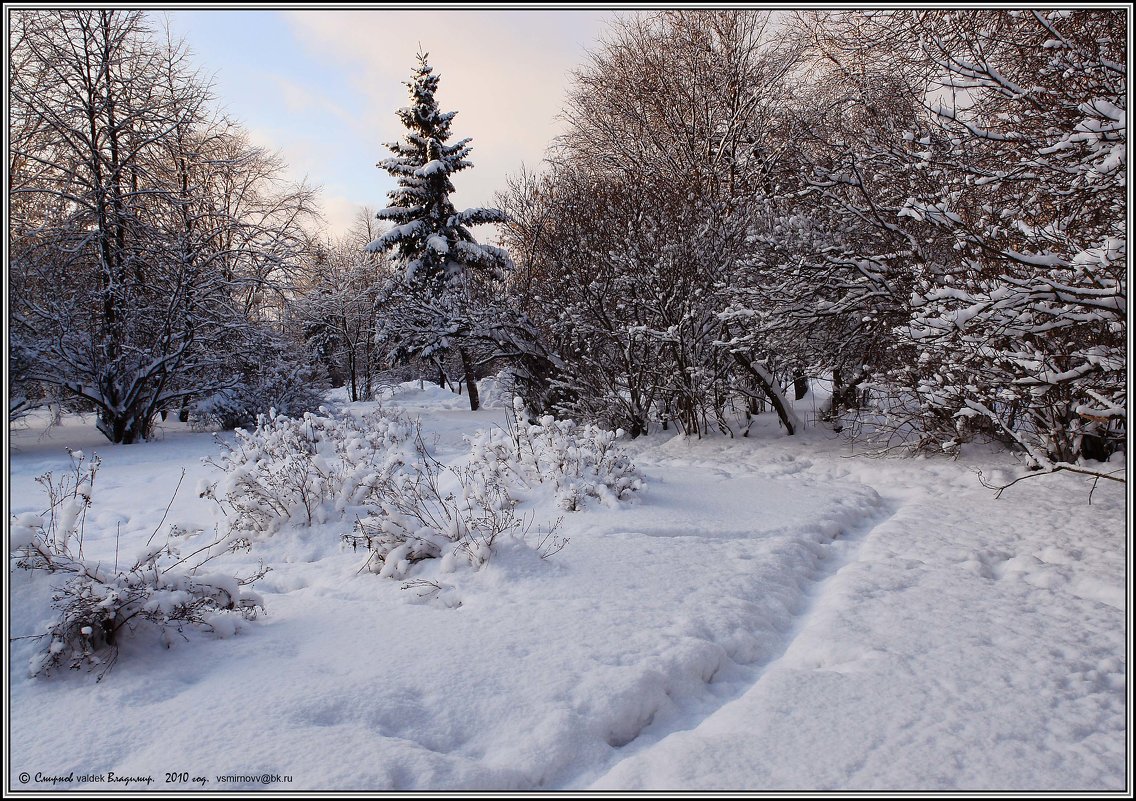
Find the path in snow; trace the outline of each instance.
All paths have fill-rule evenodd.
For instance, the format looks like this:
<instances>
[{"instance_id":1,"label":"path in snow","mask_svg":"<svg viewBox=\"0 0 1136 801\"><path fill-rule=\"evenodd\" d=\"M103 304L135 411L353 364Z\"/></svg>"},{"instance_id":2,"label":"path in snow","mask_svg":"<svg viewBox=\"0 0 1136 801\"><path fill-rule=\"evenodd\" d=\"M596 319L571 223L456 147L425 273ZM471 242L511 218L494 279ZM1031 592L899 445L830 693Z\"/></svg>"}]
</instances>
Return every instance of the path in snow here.
<instances>
[{"instance_id":1,"label":"path in snow","mask_svg":"<svg viewBox=\"0 0 1136 801\"><path fill-rule=\"evenodd\" d=\"M615 764L592 788L835 789L1117 789L1125 787L1126 710L1124 528L1093 530L1090 523L1102 510L1087 506L1087 486L1057 477L1020 484L1012 501L998 500L952 463L930 462L912 474L901 464L849 465L877 487L897 512L864 535L844 566L821 586L783 656L766 666L752 686L691 729L675 733ZM1123 521L1123 491L1095 500L1109 518ZM827 464L819 472L843 476L844 469Z\"/></svg>"},{"instance_id":2,"label":"path in snow","mask_svg":"<svg viewBox=\"0 0 1136 801\"><path fill-rule=\"evenodd\" d=\"M653 765L655 746L679 733L695 731L725 708L752 691L765 676L784 662L798 637L808 629L817 609L823 606L830 587L843 569L853 561L862 544L876 527L883 524L893 513L881 505L878 510L858 524L847 526L834 533L826 535L819 543L815 565L799 574L801 596L780 623L776 637L771 637L761 657L752 661L744 660L734 668L734 680L710 697L700 708L666 726L653 725L651 720L626 743L616 743L620 749L604 766L591 766L567 786L582 787L592 784L599 775L616 774L627 764L644 759ZM620 785L607 783L602 777L594 786L613 790ZM652 782L649 786L662 787L687 786ZM719 776L706 787L721 786Z\"/></svg>"},{"instance_id":3,"label":"path in snow","mask_svg":"<svg viewBox=\"0 0 1136 801\"><path fill-rule=\"evenodd\" d=\"M420 564L415 574L450 584L445 603L425 602L396 583L358 572L363 556L340 549L337 524L282 531L231 563L242 574L263 558L274 569L260 585L269 614L225 641L193 633L169 652L141 632L101 684L82 672L31 681L22 673L32 645L13 642L9 705L12 769L57 772L290 774L293 789L353 790L594 788L830 789L1123 788L1126 744L1124 488L1100 487L1090 508L1085 484L1067 475L1022 483L996 502L963 465L943 460L852 460L814 431L801 437L694 441L653 437L627 444L649 481L636 500L564 515L567 549L545 561L525 547L503 547L483 571L443 574L436 563ZM212 473L198 461L216 450L208 438L171 428L166 442L121 448L104 446L87 547L112 558L120 523L124 549L155 529L184 463L189 475L168 520L212 527L215 510L191 490ZM462 454L461 434L499 420L500 411L463 412L464 398L403 387L396 401L420 412L446 461ZM37 508L35 473L67 460L61 445L98 443L88 428L74 424L41 444L24 435L11 460L13 511ZM9 594L12 635L41 630L50 613L51 580L14 571Z\"/></svg>"},{"instance_id":4,"label":"path in snow","mask_svg":"<svg viewBox=\"0 0 1136 801\"><path fill-rule=\"evenodd\" d=\"M229 641L196 640L165 653L144 638L129 645L108 680L91 691L82 680L16 681L20 688L12 727L28 733L15 748L19 763L52 750L73 755L75 764L124 772L144 770L167 750L219 773L259 770L295 774L304 787L354 789L561 787L597 775L624 755L673 731L692 727L752 682L755 668L780 654L816 583L839 565L843 534L860 530L881 508L877 494L857 483L761 474L746 458L716 470L664 452L662 462L642 454L648 485L641 497L612 509L597 507L565 516L563 532L572 542L553 559L541 561L529 549L504 549L477 574L443 575L434 564L422 564L419 574L454 585L445 598L461 608L419 603L396 583L356 573L363 557L339 550L335 527L281 532L255 548L246 561L264 558L274 569L260 586L270 613ZM123 509L141 535L154 526L160 505L139 515L127 487L143 476L168 485L179 468L148 469L138 461L165 448L112 449L101 477L100 509ZM457 454L460 433L489 416L442 409L423 422L441 435L439 453ZM62 719L96 720L105 708L116 709L116 734L108 745L87 727L63 727ZM18 601L42 602L45 590L19 575ZM224 739L197 736L210 721L223 721ZM190 488L205 470L191 465ZM313 747L326 758L312 763Z\"/></svg>"}]
</instances>

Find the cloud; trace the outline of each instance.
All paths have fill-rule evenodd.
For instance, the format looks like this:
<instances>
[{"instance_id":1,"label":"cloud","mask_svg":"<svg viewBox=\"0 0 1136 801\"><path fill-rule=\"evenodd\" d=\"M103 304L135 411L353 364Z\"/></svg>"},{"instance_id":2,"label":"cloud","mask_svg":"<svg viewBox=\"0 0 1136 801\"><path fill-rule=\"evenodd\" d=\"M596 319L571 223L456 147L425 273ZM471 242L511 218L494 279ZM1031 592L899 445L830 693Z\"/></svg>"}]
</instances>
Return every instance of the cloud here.
<instances>
[{"instance_id":1,"label":"cloud","mask_svg":"<svg viewBox=\"0 0 1136 801\"><path fill-rule=\"evenodd\" d=\"M394 111L408 101L403 83L410 77L419 45L430 53L430 62L441 79L438 98L443 110L459 112L452 127L456 138L472 137L474 168L455 176L456 202L462 205L492 204L493 193L506 187L506 175L518 172L522 164L537 166L561 125L556 119L562 107L570 71L585 59L584 46L591 44L602 28L603 14L588 12L487 12L439 11L397 12L376 10L341 12L285 12L295 37L307 47L309 56L335 64L348 75L360 103L350 114L368 133L359 153L362 170L387 155L381 144L401 138L404 133ZM294 92L289 103L314 105L310 92Z\"/></svg>"},{"instance_id":2,"label":"cloud","mask_svg":"<svg viewBox=\"0 0 1136 801\"><path fill-rule=\"evenodd\" d=\"M358 119L342 107L326 97L315 92L278 74L267 74L265 77L274 84L287 110L292 114L315 113L324 114L336 117L349 124L358 124Z\"/></svg>"},{"instance_id":3,"label":"cloud","mask_svg":"<svg viewBox=\"0 0 1136 801\"><path fill-rule=\"evenodd\" d=\"M324 218L327 224L327 232L330 236L337 237L343 236L354 224L363 208L363 206L346 197L325 193L321 193L320 201Z\"/></svg>"},{"instance_id":4,"label":"cloud","mask_svg":"<svg viewBox=\"0 0 1136 801\"><path fill-rule=\"evenodd\" d=\"M282 153L286 165L283 177L291 183L312 185L320 183L319 177L326 162L323 144L315 138L276 128L246 128L250 142L271 152ZM321 233L333 237L343 236L353 224L359 212L366 204L351 198L339 184L325 184L321 185L317 200L325 224L321 229ZM375 190L380 196L385 193L380 189ZM380 177L376 169L374 178Z\"/></svg>"}]
</instances>

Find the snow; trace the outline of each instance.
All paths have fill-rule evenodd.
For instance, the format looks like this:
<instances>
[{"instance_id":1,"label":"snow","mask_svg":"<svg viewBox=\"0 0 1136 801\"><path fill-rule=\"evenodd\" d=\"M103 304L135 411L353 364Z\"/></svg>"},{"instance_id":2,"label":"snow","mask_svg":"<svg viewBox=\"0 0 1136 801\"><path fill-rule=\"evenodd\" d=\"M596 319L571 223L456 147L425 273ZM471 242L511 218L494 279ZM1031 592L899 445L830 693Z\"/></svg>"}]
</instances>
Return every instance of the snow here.
<instances>
[{"instance_id":1,"label":"snow","mask_svg":"<svg viewBox=\"0 0 1136 801\"><path fill-rule=\"evenodd\" d=\"M506 540L479 572L445 559L417 563L407 575L438 583L438 593L359 570L367 557L338 543L353 521L284 528L209 566L198 581L237 592L232 580L262 561L273 570L255 586L268 612L250 623L217 614L212 633L188 631L167 648L140 629L102 681L83 671L29 679L33 640L11 639L9 669L10 763L13 773L151 775L159 787L169 769L188 772L230 790L253 789L259 773L290 775L276 790L552 790L721 789L1123 790L1126 785L1126 564L1124 487L1109 481L1096 487L1069 473L1022 481L995 499L974 472L1002 484L1022 475L1010 456L969 446L962 459L858 459L820 427L783 437L772 414L760 417L749 438L693 440L662 433L622 443L645 480L633 497L568 513L537 492L525 509L541 523L560 517L568 546L546 560L525 544ZM159 525L184 466L187 474L165 522L210 531L221 521L216 503L195 493L222 477L201 459L218 455L213 438L167 420L160 441L126 447L105 445L90 419L71 418L45 435L34 414L30 428L11 431L10 481L14 546L45 505L34 476L69 465L65 446L99 454L102 463L86 519L85 552L97 558L137 552ZM418 382L395 387L381 405L421 417L425 439L441 462L460 463L476 430L505 425L509 397L486 379L481 412L470 413L465 397ZM51 618L52 578L12 567L9 576L9 637L37 633ZM353 404L357 416L375 404Z\"/></svg>"},{"instance_id":2,"label":"snow","mask_svg":"<svg viewBox=\"0 0 1136 801\"><path fill-rule=\"evenodd\" d=\"M427 178L440 173L445 173L449 171L449 168L445 161L435 159L428 162L414 171L415 177Z\"/></svg>"}]
</instances>

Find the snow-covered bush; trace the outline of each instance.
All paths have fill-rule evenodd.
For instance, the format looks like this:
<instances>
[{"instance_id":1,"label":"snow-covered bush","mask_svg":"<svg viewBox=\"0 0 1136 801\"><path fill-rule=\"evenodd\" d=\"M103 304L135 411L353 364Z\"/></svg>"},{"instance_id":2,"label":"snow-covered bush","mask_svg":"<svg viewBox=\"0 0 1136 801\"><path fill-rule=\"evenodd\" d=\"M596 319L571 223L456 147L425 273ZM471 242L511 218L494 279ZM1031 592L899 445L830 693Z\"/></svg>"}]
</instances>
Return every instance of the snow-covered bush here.
<instances>
[{"instance_id":1,"label":"snow-covered bush","mask_svg":"<svg viewBox=\"0 0 1136 801\"><path fill-rule=\"evenodd\" d=\"M354 532L342 539L354 547L364 546L371 552L366 567L384 577L403 578L412 564L424 559L442 557L446 570L455 566L454 559L463 560L477 568L487 562L497 541L504 535L523 540L533 522L517 515L514 501L495 477L473 466L457 469L442 465L428 453L421 439L416 438L415 458L405 463L403 470L391 474L372 489L373 513L357 520ZM457 487L452 491L443 490L444 479L456 480Z\"/></svg>"},{"instance_id":2,"label":"snow-covered bush","mask_svg":"<svg viewBox=\"0 0 1136 801\"><path fill-rule=\"evenodd\" d=\"M550 416L543 416L530 423L522 399L515 398L507 421L507 430L494 429L481 431L469 438L472 451L472 463L477 464L500 485L530 488L535 484L551 483L555 489L558 505L569 511L580 510L591 496L610 506L643 487L642 476L617 442L623 432L606 430L593 425L579 425L571 420L557 420Z\"/></svg>"},{"instance_id":3,"label":"snow-covered bush","mask_svg":"<svg viewBox=\"0 0 1136 801\"><path fill-rule=\"evenodd\" d=\"M89 460L83 452L67 448L72 463L70 469L59 477L50 472L36 477L36 482L43 486L48 502L48 508L42 515L31 513L12 517L10 529L10 552L32 545L38 539L54 552L64 556L82 558L87 511L90 507L93 488L101 462L96 452Z\"/></svg>"},{"instance_id":4,"label":"snow-covered bush","mask_svg":"<svg viewBox=\"0 0 1136 801\"><path fill-rule=\"evenodd\" d=\"M236 632L236 616L251 620L264 605L259 595L242 589L266 574L266 567L245 578L201 572L204 566L231 548L231 538L215 537L202 545L182 527L171 526L169 534L161 544L148 544L128 567L82 557L86 513L91 504L91 492L99 463L97 455L86 463L82 452L72 452L72 470L57 480L50 472L38 479L48 492L49 510L11 517L9 550L16 558L16 566L68 577L54 592L52 600L58 616L39 637L46 643L29 661L29 676L44 675L59 667L99 669L99 680L117 659L119 645L125 633L145 624L156 627L167 647L174 632L184 635L185 626L200 627L221 637Z\"/></svg>"},{"instance_id":5,"label":"snow-covered bush","mask_svg":"<svg viewBox=\"0 0 1136 801\"><path fill-rule=\"evenodd\" d=\"M230 430L239 426L255 424L259 415L273 409L282 414L297 416L319 407L326 382L320 371L312 365L291 363L279 354L269 354L264 363L245 368L232 385L200 399L190 407L188 421L195 430L203 431L213 429Z\"/></svg>"},{"instance_id":6,"label":"snow-covered bush","mask_svg":"<svg viewBox=\"0 0 1136 801\"><path fill-rule=\"evenodd\" d=\"M561 520L534 528L534 518L516 513L517 500L510 496L500 476L476 461L463 468L453 468L440 463L430 455L420 437L415 438L415 458L406 462L401 471L391 474L386 481L375 485L372 497L374 512L356 521L354 532L343 537L343 541L355 548L362 546L371 551L366 567L384 577L403 578L414 563L429 558L442 557L444 570L451 570L463 561L477 569L488 562L496 545L504 536L527 543L545 558L561 550L568 541L555 535ZM444 483L455 487L449 491L443 489Z\"/></svg>"},{"instance_id":7,"label":"snow-covered bush","mask_svg":"<svg viewBox=\"0 0 1136 801\"><path fill-rule=\"evenodd\" d=\"M509 494L504 471L488 469L477 457L464 469L445 466L430 454L416 421L380 410L357 419L349 414L321 409L321 415L309 413L298 419L277 415L261 416L254 431L237 430L234 443L221 442L222 456L213 464L227 473L220 482L202 487L201 494L218 502L231 517L230 528L235 537L274 532L284 524L303 526L355 519L351 532L340 535L344 544L369 551L366 568L385 577L403 578L415 562L442 557L446 570L464 562L478 568L489 560L495 544L503 535L524 541L534 522L514 511L518 501ZM555 537L556 524L540 527L534 546L545 557L561 549L565 541Z\"/></svg>"},{"instance_id":8,"label":"snow-covered bush","mask_svg":"<svg viewBox=\"0 0 1136 801\"><path fill-rule=\"evenodd\" d=\"M227 513L231 511L230 529L247 533L272 533L284 524L309 525L337 520L367 503L374 491L400 469L410 452L417 427L404 417L377 411L358 420L349 414L320 407L320 414L306 413L297 419L273 412L260 416L253 431L236 430L233 444L219 439L222 453L218 461L206 460L227 473L219 483L203 486L198 493L217 501Z\"/></svg>"},{"instance_id":9,"label":"snow-covered bush","mask_svg":"<svg viewBox=\"0 0 1136 801\"><path fill-rule=\"evenodd\" d=\"M245 579L223 574L199 574L200 561L191 566L166 544L144 551L128 569L108 569L99 562L72 559L53 553L36 543L17 564L23 567L72 574L54 593L53 605L60 613L46 631L47 645L29 662L29 675L34 676L64 665L73 669L101 667L102 674L114 664L124 627L131 632L141 624L150 624L160 629L162 641L168 645L173 631L182 634L185 625L200 627L224 638L237 630L233 614L251 620L264 605L258 594L241 589L264 575L264 567ZM224 540L214 541L216 555L225 551Z\"/></svg>"}]
</instances>

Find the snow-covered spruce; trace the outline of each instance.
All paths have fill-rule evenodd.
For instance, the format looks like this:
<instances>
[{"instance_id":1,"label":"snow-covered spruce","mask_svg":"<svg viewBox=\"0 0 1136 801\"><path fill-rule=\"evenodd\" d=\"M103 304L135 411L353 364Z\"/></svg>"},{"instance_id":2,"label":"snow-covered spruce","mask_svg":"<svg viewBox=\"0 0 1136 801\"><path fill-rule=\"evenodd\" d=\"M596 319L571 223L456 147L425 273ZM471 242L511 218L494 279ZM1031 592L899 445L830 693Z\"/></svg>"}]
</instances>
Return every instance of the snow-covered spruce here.
<instances>
[{"instance_id":1,"label":"snow-covered spruce","mask_svg":"<svg viewBox=\"0 0 1136 801\"><path fill-rule=\"evenodd\" d=\"M439 80L426 60L427 54L418 54L419 64L411 81L407 83L412 105L398 110L398 114L407 131L406 140L385 145L394 155L378 164L398 181L398 187L387 194L391 204L379 212L378 218L396 224L367 247L368 252L381 252L395 248L409 284L430 284L432 292L437 293L443 286L462 287L469 281L469 271L481 270L500 278L512 265L509 255L500 248L478 244L467 228L472 225L504 221L504 214L497 209L473 208L458 212L449 197L455 190L449 175L473 166L468 160L470 137L448 145L451 135L450 124L457 112L442 112L435 97Z\"/></svg>"},{"instance_id":2,"label":"snow-covered spruce","mask_svg":"<svg viewBox=\"0 0 1136 801\"><path fill-rule=\"evenodd\" d=\"M508 430L493 429L480 431L468 438L472 451L472 461L496 481L509 488L512 496L520 500L520 493L536 484L551 484L555 489L558 505L568 511L575 511L584 507L589 497L596 498L609 507L644 486L642 476L616 441L624 432L605 430L594 425L579 425L571 420L555 420L550 414L533 420L520 398L515 398L508 419Z\"/></svg>"},{"instance_id":3,"label":"snow-covered spruce","mask_svg":"<svg viewBox=\"0 0 1136 801\"><path fill-rule=\"evenodd\" d=\"M476 292L475 283L499 281L514 265L506 249L478 243L470 231L471 226L505 221L505 215L496 208L471 208L459 211L450 198L455 191L450 175L471 167L469 137L450 144L452 119L458 112L442 112L435 97L439 80L427 62L427 54L418 54L418 66L407 85L411 103L397 112L407 132L403 141L386 144L393 155L378 164L399 183L388 195L389 206L378 212L377 219L393 223L392 227L367 246L368 253L395 252L395 261L405 272L405 284L389 292L379 324L378 337L390 347L395 361L438 360L448 351L457 350L472 411L479 407L475 360L471 350L475 341L471 319L480 308L491 306L492 291Z\"/></svg>"},{"instance_id":4,"label":"snow-covered spruce","mask_svg":"<svg viewBox=\"0 0 1136 801\"><path fill-rule=\"evenodd\" d=\"M45 675L60 667L98 669L100 680L116 661L123 636L144 625L156 628L168 648L173 632L185 636L186 627L201 628L223 638L236 632L239 619L253 619L265 605L259 594L243 589L267 573L263 566L247 577L201 572L204 566L231 549L231 538L216 536L203 543L180 526L171 526L167 537L158 544L148 543L127 568L83 557L82 542L92 489L99 462L97 454L85 466L82 452L71 452L73 470L58 479L49 473L36 479L47 489L48 511L13 516L10 522L10 549L18 567L67 577L53 592L53 606L59 613L40 636L45 645L28 661L29 676Z\"/></svg>"}]
</instances>

